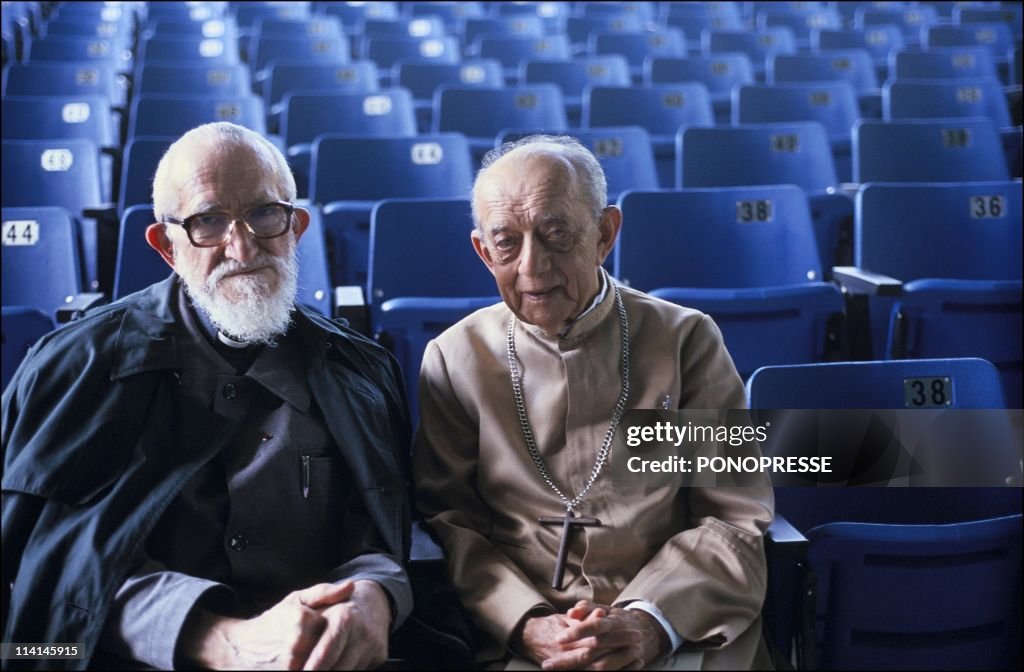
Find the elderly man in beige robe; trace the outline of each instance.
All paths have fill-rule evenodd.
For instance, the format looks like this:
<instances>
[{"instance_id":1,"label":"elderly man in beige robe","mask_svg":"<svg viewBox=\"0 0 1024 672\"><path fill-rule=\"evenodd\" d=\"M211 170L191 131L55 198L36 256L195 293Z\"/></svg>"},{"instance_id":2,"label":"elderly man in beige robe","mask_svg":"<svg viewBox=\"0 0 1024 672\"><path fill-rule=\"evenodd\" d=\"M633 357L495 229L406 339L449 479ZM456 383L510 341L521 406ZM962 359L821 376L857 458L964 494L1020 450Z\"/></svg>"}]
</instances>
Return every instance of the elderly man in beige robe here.
<instances>
[{"instance_id":1,"label":"elderly man in beige robe","mask_svg":"<svg viewBox=\"0 0 1024 672\"><path fill-rule=\"evenodd\" d=\"M495 277L503 302L470 315L427 345L418 388L421 416L414 458L418 505L446 550L450 579L483 638L478 661L488 664L517 654L548 669L620 669L644 667L682 646L703 650L703 669L770 666L761 635L760 613L767 579L762 537L773 516L773 495L766 478L763 487L657 488L640 494L624 492L602 471L616 426L625 410L660 408L732 409L745 406L743 386L715 324L705 315L617 285L600 266L615 244L622 212L607 203L606 181L598 161L574 139L536 136L496 150L486 158L473 190L473 247ZM566 533L566 554L561 580L552 574ZM578 519L567 533L562 524L569 508Z\"/></svg>"}]
</instances>

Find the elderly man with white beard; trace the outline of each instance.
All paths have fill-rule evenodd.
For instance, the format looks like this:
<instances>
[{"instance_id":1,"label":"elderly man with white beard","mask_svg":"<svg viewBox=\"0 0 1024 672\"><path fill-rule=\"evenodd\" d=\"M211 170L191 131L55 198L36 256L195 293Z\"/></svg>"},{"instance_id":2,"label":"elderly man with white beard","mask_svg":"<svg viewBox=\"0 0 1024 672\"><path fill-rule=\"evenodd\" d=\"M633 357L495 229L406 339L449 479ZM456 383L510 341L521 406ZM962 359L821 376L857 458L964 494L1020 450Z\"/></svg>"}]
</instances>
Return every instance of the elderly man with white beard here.
<instances>
[{"instance_id":1,"label":"elderly man with white beard","mask_svg":"<svg viewBox=\"0 0 1024 672\"><path fill-rule=\"evenodd\" d=\"M156 222L146 230L146 240L174 270L172 277L96 311L45 337L32 349L3 395L3 642L73 643L78 659L4 662L65 668L144 665L167 669L183 666L219 669L348 669L372 667L386 660L389 635L411 611L411 589L402 565L408 549L408 505L401 466L410 441L407 412L396 361L376 344L296 304L296 244L309 223L309 213L293 205L295 182L281 153L257 133L219 122L194 129L170 146L153 179Z\"/></svg>"}]
</instances>

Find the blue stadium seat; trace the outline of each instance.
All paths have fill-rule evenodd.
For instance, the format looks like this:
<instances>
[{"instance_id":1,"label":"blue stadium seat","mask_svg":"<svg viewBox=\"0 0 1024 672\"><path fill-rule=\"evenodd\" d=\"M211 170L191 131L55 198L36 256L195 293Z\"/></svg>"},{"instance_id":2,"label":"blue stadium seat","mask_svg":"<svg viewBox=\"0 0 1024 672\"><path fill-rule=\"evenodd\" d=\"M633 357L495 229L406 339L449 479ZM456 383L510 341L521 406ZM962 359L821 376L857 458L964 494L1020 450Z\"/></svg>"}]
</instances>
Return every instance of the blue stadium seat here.
<instances>
[{"instance_id":1,"label":"blue stadium seat","mask_svg":"<svg viewBox=\"0 0 1024 672\"><path fill-rule=\"evenodd\" d=\"M283 100L284 108L281 114L281 133L288 148L300 143L310 143L321 133L340 133L372 136L395 135L416 136L415 117L411 94L405 89L394 88L366 93L288 93Z\"/></svg>"},{"instance_id":2,"label":"blue stadium seat","mask_svg":"<svg viewBox=\"0 0 1024 672\"><path fill-rule=\"evenodd\" d=\"M289 3L285 2L273 3L249 1L229 3L228 12L232 14L240 27L250 27L256 25L259 21L267 19L294 20L305 20L310 18L310 6L306 3Z\"/></svg>"},{"instance_id":3,"label":"blue stadium seat","mask_svg":"<svg viewBox=\"0 0 1024 672\"><path fill-rule=\"evenodd\" d=\"M58 61L84 63L99 65L105 64L120 72L130 71L132 64L132 53L127 49L121 49L112 40L82 37L64 36L55 36L49 38L33 40L28 51L28 61L33 63Z\"/></svg>"},{"instance_id":4,"label":"blue stadium seat","mask_svg":"<svg viewBox=\"0 0 1024 672\"><path fill-rule=\"evenodd\" d=\"M601 2L577 2L577 12L583 17L610 17L631 16L642 22L647 23L653 22L657 17L657 12L656 8L659 3L638 1L625 3Z\"/></svg>"},{"instance_id":5,"label":"blue stadium seat","mask_svg":"<svg viewBox=\"0 0 1024 672\"><path fill-rule=\"evenodd\" d=\"M1000 7L979 7L958 3L953 9L952 18L954 23L958 25L967 25L981 23L994 23L1003 22L1007 24L1017 40L1020 40L1022 33L1022 6L1018 3L1000 3Z\"/></svg>"},{"instance_id":6,"label":"blue stadium seat","mask_svg":"<svg viewBox=\"0 0 1024 672\"><path fill-rule=\"evenodd\" d=\"M104 147L111 147L119 144L109 101L101 96L91 95L87 96L5 96L2 102L2 137L9 140L24 139L46 139L87 138Z\"/></svg>"},{"instance_id":7,"label":"blue stadium seat","mask_svg":"<svg viewBox=\"0 0 1024 672\"><path fill-rule=\"evenodd\" d=\"M162 62L158 64L143 64L137 69L134 84L134 94L199 95L230 97L249 95L251 79L248 67L241 64L230 66L208 65L179 65Z\"/></svg>"},{"instance_id":8,"label":"blue stadium seat","mask_svg":"<svg viewBox=\"0 0 1024 672\"><path fill-rule=\"evenodd\" d=\"M126 79L111 66L100 63L77 63L48 62L44 63L13 63L4 71L3 96L18 95L32 96L41 95L99 95L105 97L115 106L123 105L126 98Z\"/></svg>"},{"instance_id":9,"label":"blue stadium seat","mask_svg":"<svg viewBox=\"0 0 1024 672\"><path fill-rule=\"evenodd\" d=\"M776 53L797 53L796 42L792 32L788 28L780 27L760 31L738 30L709 30L702 34L701 48L704 55L737 52L746 54L750 60L755 74L764 73L767 56Z\"/></svg>"},{"instance_id":10,"label":"blue stadium seat","mask_svg":"<svg viewBox=\"0 0 1024 672\"><path fill-rule=\"evenodd\" d=\"M455 132L406 138L391 137L365 138L327 134L319 137L313 145L311 168L311 200L324 206L324 228L328 244L332 277L335 285L365 285L368 266L370 214L375 202L387 198L468 198L473 178L473 164L466 139Z\"/></svg>"},{"instance_id":11,"label":"blue stadium seat","mask_svg":"<svg viewBox=\"0 0 1024 672\"><path fill-rule=\"evenodd\" d=\"M341 20L344 31L350 35L362 33L365 21L369 19L380 20L395 20L399 18L399 2L374 1L357 3L338 2L319 3L316 13L336 17Z\"/></svg>"},{"instance_id":12,"label":"blue stadium seat","mask_svg":"<svg viewBox=\"0 0 1024 672\"><path fill-rule=\"evenodd\" d=\"M157 220L150 204L131 206L124 211L121 220L113 296L116 300L147 287L166 278L172 271L158 253L146 243L145 234L146 228Z\"/></svg>"},{"instance_id":13,"label":"blue stadium seat","mask_svg":"<svg viewBox=\"0 0 1024 672\"><path fill-rule=\"evenodd\" d=\"M378 36L367 38L361 51L362 57L374 61L381 71L390 70L398 61L414 62L459 63L461 58L458 42L455 37L429 37L419 38Z\"/></svg>"},{"instance_id":14,"label":"blue stadium seat","mask_svg":"<svg viewBox=\"0 0 1024 672\"><path fill-rule=\"evenodd\" d=\"M716 124L729 124L731 119L731 91L736 84L751 84L756 81L749 57L741 53L723 53L710 56L701 56L693 55L682 58L651 58L644 63L644 85L691 82L699 82L707 87L712 102Z\"/></svg>"},{"instance_id":15,"label":"blue stadium seat","mask_svg":"<svg viewBox=\"0 0 1024 672\"><path fill-rule=\"evenodd\" d=\"M350 48L348 38L342 35L331 37L320 37L313 39L306 37L289 37L273 35L267 36L259 35L250 40L249 64L254 73L259 73L273 63L281 62L338 65L350 62Z\"/></svg>"},{"instance_id":16,"label":"blue stadium seat","mask_svg":"<svg viewBox=\"0 0 1024 672\"><path fill-rule=\"evenodd\" d=\"M116 246L116 232L103 226L97 226L96 221L83 215L86 210L95 210L105 205L102 201L99 152L95 143L86 139L76 138L60 140L4 140L2 152L2 203L4 207L22 207L55 206L64 208L80 221L80 241L86 285L91 292L109 286L107 272L113 270L113 257Z\"/></svg>"},{"instance_id":17,"label":"blue stadium seat","mask_svg":"<svg viewBox=\"0 0 1024 672\"><path fill-rule=\"evenodd\" d=\"M1005 94L998 80L990 79L968 81L952 80L895 80L887 82L883 88L883 118L887 120L913 118L958 117L988 117L999 127L1008 127L1012 124Z\"/></svg>"},{"instance_id":18,"label":"blue stadium seat","mask_svg":"<svg viewBox=\"0 0 1024 672\"><path fill-rule=\"evenodd\" d=\"M570 16L566 19L565 32L574 48L580 51L584 50L592 33L597 32L638 32L644 29L646 23L638 17L622 13L609 16Z\"/></svg>"},{"instance_id":19,"label":"blue stadium seat","mask_svg":"<svg viewBox=\"0 0 1024 672\"><path fill-rule=\"evenodd\" d=\"M820 52L855 49L866 49L874 60L876 67L886 68L890 52L894 49L901 49L906 45L900 27L893 25L878 25L869 28L837 30L819 29L812 31L811 38L811 52Z\"/></svg>"},{"instance_id":20,"label":"blue stadium seat","mask_svg":"<svg viewBox=\"0 0 1024 672\"><path fill-rule=\"evenodd\" d=\"M41 337L53 329L53 323L50 317L37 309L20 306L6 306L2 306L2 367L2 379L0 389L6 390L7 385L31 346Z\"/></svg>"},{"instance_id":21,"label":"blue stadium seat","mask_svg":"<svg viewBox=\"0 0 1024 672\"><path fill-rule=\"evenodd\" d=\"M333 92L372 92L378 90L378 70L374 63L367 61L355 61L343 65L276 62L269 66L263 88L264 105L270 114L279 114L281 110L279 105L287 93L316 91Z\"/></svg>"},{"instance_id":22,"label":"blue stadium seat","mask_svg":"<svg viewBox=\"0 0 1024 672\"><path fill-rule=\"evenodd\" d=\"M160 159L176 138L170 137L143 137L129 140L124 147L119 197L117 210L122 219L129 207L137 205L149 205L152 201L153 178Z\"/></svg>"},{"instance_id":23,"label":"blue stadium seat","mask_svg":"<svg viewBox=\"0 0 1024 672\"><path fill-rule=\"evenodd\" d=\"M588 86L584 93L582 124L585 129L608 126L640 125L651 134L660 183L664 188L670 188L674 183L675 157L675 134L682 125L713 125L714 121L711 104L706 87L700 83L657 84L641 88Z\"/></svg>"},{"instance_id":24,"label":"blue stadium seat","mask_svg":"<svg viewBox=\"0 0 1024 672\"><path fill-rule=\"evenodd\" d=\"M29 207L5 207L0 212L3 221L2 272L2 305L30 307L41 311L49 317L51 329L56 322L56 311L82 292L82 272L78 245L79 237L77 221L66 209L51 206Z\"/></svg>"},{"instance_id":25,"label":"blue stadium seat","mask_svg":"<svg viewBox=\"0 0 1024 672\"><path fill-rule=\"evenodd\" d=\"M841 522L830 523L807 531L809 568L824 579L819 584L817 619L829 625L822 628L820 669L884 669L899 665L922 668L967 667L986 669L1012 668L1019 659L1019 638L1011 633L1020 626L1020 601L1013 596L1020 590L1022 515L941 525L899 525ZM922 600L919 596L936 596L939 600ZM929 640L942 646L925 644Z\"/></svg>"},{"instance_id":26,"label":"blue stadium seat","mask_svg":"<svg viewBox=\"0 0 1024 672\"><path fill-rule=\"evenodd\" d=\"M551 83L559 86L562 91L568 123L572 127L579 127L582 110L582 96L587 84L606 86L629 86L631 82L629 66L625 59L619 55L597 56L580 55L570 60L557 61L547 60L524 60L520 67L519 84Z\"/></svg>"},{"instance_id":27,"label":"blue stadium seat","mask_svg":"<svg viewBox=\"0 0 1024 672\"><path fill-rule=\"evenodd\" d=\"M168 136L177 137L202 124L220 121L227 121L247 127L261 134L266 134L263 102L257 97L250 95L224 97L152 94L145 94L134 98L131 108L131 118L128 134L129 139L145 136Z\"/></svg>"},{"instance_id":28,"label":"blue stadium seat","mask_svg":"<svg viewBox=\"0 0 1024 672\"><path fill-rule=\"evenodd\" d=\"M463 20L460 25L460 30L455 33L461 36L463 49L467 55L486 56L478 51L479 44L478 40L482 37L532 37L539 38L544 37L545 33L543 22L536 16L520 15L518 16L490 17L470 17Z\"/></svg>"},{"instance_id":29,"label":"blue stadium seat","mask_svg":"<svg viewBox=\"0 0 1024 672\"><path fill-rule=\"evenodd\" d=\"M894 50L890 53L890 74L893 79L994 79L999 76L991 51L980 47L951 47L949 48L935 48L927 51L906 49Z\"/></svg>"},{"instance_id":30,"label":"blue stadium seat","mask_svg":"<svg viewBox=\"0 0 1024 672\"><path fill-rule=\"evenodd\" d=\"M780 27L787 28L792 32L798 49L807 50L810 45L811 32L816 29L843 29L842 17L835 10L814 11L794 13L784 9L768 8L758 12L756 16L756 28L762 31Z\"/></svg>"},{"instance_id":31,"label":"blue stadium seat","mask_svg":"<svg viewBox=\"0 0 1024 672\"><path fill-rule=\"evenodd\" d=\"M732 110L734 124L800 121L817 121L825 127L832 147L837 175L842 182L849 181L851 175L850 158L851 131L854 123L860 116L860 109L855 91L847 81L821 82L777 84L773 86L751 85L738 86L734 88Z\"/></svg>"},{"instance_id":32,"label":"blue stadium seat","mask_svg":"<svg viewBox=\"0 0 1024 672\"><path fill-rule=\"evenodd\" d=\"M565 35L542 36L502 35L497 36L485 34L478 38L470 52L482 58L494 59L501 63L506 81L511 84L516 81L522 61L529 60L563 61L571 57L570 45Z\"/></svg>"},{"instance_id":33,"label":"blue stadium seat","mask_svg":"<svg viewBox=\"0 0 1024 672\"><path fill-rule=\"evenodd\" d=\"M661 20L666 27L679 29L685 37L687 50L691 52L698 52L701 47L701 37L704 30L738 30L743 27L739 15L726 14L717 16L706 13L694 14L670 14ZM670 12L676 7L670 6Z\"/></svg>"},{"instance_id":34,"label":"blue stadium seat","mask_svg":"<svg viewBox=\"0 0 1024 672\"><path fill-rule=\"evenodd\" d=\"M541 17L546 34L561 34L565 32L566 19L573 13L573 8L570 3L548 2L487 2L493 16L520 16L524 15Z\"/></svg>"},{"instance_id":35,"label":"blue stadium seat","mask_svg":"<svg viewBox=\"0 0 1024 672\"><path fill-rule=\"evenodd\" d=\"M253 34L262 37L272 36L297 38L301 37L313 40L327 38L345 37L339 17L321 15L303 19L292 19L266 18L257 20L253 27ZM252 49L252 41L249 48Z\"/></svg>"},{"instance_id":36,"label":"blue stadium seat","mask_svg":"<svg viewBox=\"0 0 1024 672\"><path fill-rule=\"evenodd\" d=\"M796 363L820 361L833 353L837 346L844 300L835 285L824 283L805 195L798 187L786 186L696 189L668 192L626 192L619 200L624 222L615 251L615 275L624 283L665 299L707 312L715 319L741 376L748 377L757 367L773 363Z\"/></svg>"},{"instance_id":37,"label":"blue stadium seat","mask_svg":"<svg viewBox=\"0 0 1024 672\"><path fill-rule=\"evenodd\" d=\"M470 235L473 225L469 202L465 200L398 199L381 201L374 209L372 219L369 277L373 329L379 340L394 351L402 367L413 417L417 416L416 392L421 359L426 343L459 320L478 309L499 302L492 275L471 250ZM445 273L436 273L437 268L445 268ZM417 245L410 245L409 240L417 240Z\"/></svg>"},{"instance_id":38,"label":"blue stadium seat","mask_svg":"<svg viewBox=\"0 0 1024 672\"><path fill-rule=\"evenodd\" d=\"M609 202L615 202L621 193L631 189L652 190L660 188L649 134L643 128L634 126L596 128L585 130L572 129L563 133L577 139L595 155L600 162L606 178ZM504 143L519 140L535 132L528 130L510 129L500 133L494 146L499 147Z\"/></svg>"},{"instance_id":39,"label":"blue stadium seat","mask_svg":"<svg viewBox=\"0 0 1024 672\"><path fill-rule=\"evenodd\" d=\"M926 5L886 8L877 8L866 6L858 9L855 15L854 28L866 29L881 25L893 25L899 28L907 45L917 45L920 41L923 30L938 23L938 18L936 8Z\"/></svg>"},{"instance_id":40,"label":"blue stadium seat","mask_svg":"<svg viewBox=\"0 0 1024 672\"><path fill-rule=\"evenodd\" d=\"M591 33L587 45L587 51L592 55L621 55L627 60L633 80L637 82L641 81L645 59L657 57L667 58L672 57L686 57L687 51L684 36L678 29L670 28L633 32L604 32L596 31Z\"/></svg>"},{"instance_id":41,"label":"blue stadium seat","mask_svg":"<svg viewBox=\"0 0 1024 672\"><path fill-rule=\"evenodd\" d=\"M447 35L443 20L436 16L420 17L385 18L367 17L362 25L362 32L368 37L420 38L431 37L442 37Z\"/></svg>"},{"instance_id":42,"label":"blue stadium seat","mask_svg":"<svg viewBox=\"0 0 1024 672\"><path fill-rule=\"evenodd\" d=\"M137 60L141 63L151 64L165 62L176 65L192 64L219 65L236 65L240 63L237 40L228 38L217 38L176 36L164 37L147 38L139 43Z\"/></svg>"},{"instance_id":43,"label":"blue stadium seat","mask_svg":"<svg viewBox=\"0 0 1024 672\"><path fill-rule=\"evenodd\" d=\"M899 291L871 297L871 334L874 358L983 357L996 365L1002 376L1008 406L1020 409L1022 357L1021 190L1020 182L978 182L962 184L867 184L857 194L855 242L855 263L858 268L902 281Z\"/></svg>"},{"instance_id":44,"label":"blue stadium seat","mask_svg":"<svg viewBox=\"0 0 1024 672\"><path fill-rule=\"evenodd\" d=\"M139 27L137 39L141 42L156 37L165 39L170 37L181 36L192 38L202 37L214 39L220 39L237 44L239 37L239 33L237 25L232 18L208 14L206 19L196 20L167 17L163 18L149 18Z\"/></svg>"},{"instance_id":45,"label":"blue stadium seat","mask_svg":"<svg viewBox=\"0 0 1024 672\"><path fill-rule=\"evenodd\" d=\"M998 131L989 118L964 118L946 119L912 119L884 122L876 120L861 120L854 125L852 150L853 162L852 178L855 183L878 182L960 182L984 180L1005 180L1009 178Z\"/></svg>"},{"instance_id":46,"label":"blue stadium seat","mask_svg":"<svg viewBox=\"0 0 1024 672\"><path fill-rule=\"evenodd\" d=\"M432 125L433 97L436 90L442 85L476 86L492 88L505 86L505 77L501 64L496 60L488 58L462 60L461 64L409 62L399 61L393 68L392 80L398 86L409 89L413 96L416 110L418 130L428 133Z\"/></svg>"},{"instance_id":47,"label":"blue stadium seat","mask_svg":"<svg viewBox=\"0 0 1024 672\"><path fill-rule=\"evenodd\" d=\"M467 135L476 165L482 158L483 154L491 148L498 133L507 128L537 128L551 132L564 130L567 126L566 116L561 91L557 86L549 84L537 84L503 88L482 88L442 86L435 93L433 109L433 132L455 131Z\"/></svg>"},{"instance_id":48,"label":"blue stadium seat","mask_svg":"<svg viewBox=\"0 0 1024 672\"><path fill-rule=\"evenodd\" d=\"M446 31L453 34L457 33L461 23L467 19L487 16L486 5L491 3L475 2L420 2L406 2L406 14L412 17L436 16L442 19Z\"/></svg>"},{"instance_id":49,"label":"blue stadium seat","mask_svg":"<svg viewBox=\"0 0 1024 672\"><path fill-rule=\"evenodd\" d=\"M834 81L845 81L850 83L858 93L868 92L879 88L879 83L870 54L864 48L840 51L832 51L815 54L775 54L769 57L767 62L766 77L767 84L776 84L798 82Z\"/></svg>"},{"instance_id":50,"label":"blue stadium seat","mask_svg":"<svg viewBox=\"0 0 1024 672\"><path fill-rule=\"evenodd\" d=\"M752 124L733 127L690 127L681 129L677 137L676 188L685 188L793 184L807 192L821 264L827 278L833 265L840 261L849 261L846 251L839 248L844 235L852 234L853 203L851 199L837 190L839 185L827 136L823 127L818 122L790 122L770 124Z\"/></svg>"},{"instance_id":51,"label":"blue stadium seat","mask_svg":"<svg viewBox=\"0 0 1024 672\"><path fill-rule=\"evenodd\" d=\"M971 24L958 26L944 25L937 25L931 26L924 31L923 46L929 49L940 47L953 47L976 46L988 48L997 61L1004 61L1009 50L1014 44L1013 34L1009 26L1004 23L990 23L986 24Z\"/></svg>"}]
</instances>

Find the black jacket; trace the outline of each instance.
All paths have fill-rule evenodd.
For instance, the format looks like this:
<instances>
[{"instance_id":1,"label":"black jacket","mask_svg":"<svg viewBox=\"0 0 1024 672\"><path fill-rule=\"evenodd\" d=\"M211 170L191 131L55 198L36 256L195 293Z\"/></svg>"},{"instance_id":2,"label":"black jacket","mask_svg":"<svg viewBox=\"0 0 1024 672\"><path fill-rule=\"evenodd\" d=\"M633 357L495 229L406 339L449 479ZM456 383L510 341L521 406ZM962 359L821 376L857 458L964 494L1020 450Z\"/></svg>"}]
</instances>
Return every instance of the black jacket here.
<instances>
[{"instance_id":1,"label":"black jacket","mask_svg":"<svg viewBox=\"0 0 1024 672\"><path fill-rule=\"evenodd\" d=\"M30 352L2 396L3 498L2 504L3 642L82 643L85 657L79 660L25 661L25 666L42 665L50 669L81 669L89 665L113 596L132 568L130 564L165 509L192 475L222 448L238 426L187 400L176 392L177 378L172 367L184 330L172 317L177 277L171 278L102 308L42 338ZM307 352L305 375L329 430L390 553L405 561L409 556L409 512L405 468L409 443L409 424L399 368L388 352L361 336L301 307L294 314L295 327Z\"/></svg>"}]
</instances>

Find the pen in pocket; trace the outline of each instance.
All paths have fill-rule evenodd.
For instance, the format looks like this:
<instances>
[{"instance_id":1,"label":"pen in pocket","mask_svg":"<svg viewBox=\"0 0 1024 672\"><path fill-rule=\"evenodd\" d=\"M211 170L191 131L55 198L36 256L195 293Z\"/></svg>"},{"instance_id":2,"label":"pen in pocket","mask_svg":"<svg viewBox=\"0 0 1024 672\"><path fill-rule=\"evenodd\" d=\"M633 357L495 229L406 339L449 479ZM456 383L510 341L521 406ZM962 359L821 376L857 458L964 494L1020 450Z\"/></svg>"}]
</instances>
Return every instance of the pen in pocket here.
<instances>
[{"instance_id":1,"label":"pen in pocket","mask_svg":"<svg viewBox=\"0 0 1024 672\"><path fill-rule=\"evenodd\" d=\"M302 490L304 498L308 498L310 483L310 455L302 455Z\"/></svg>"}]
</instances>

